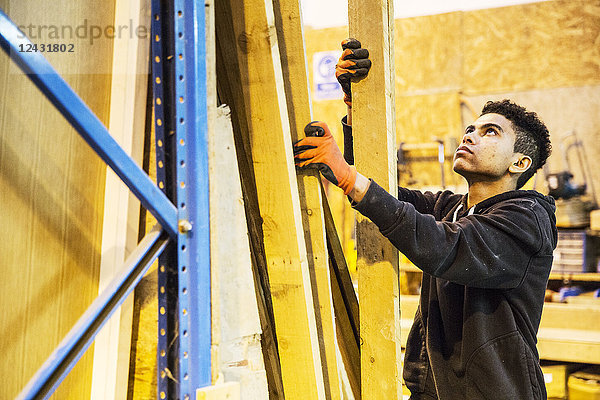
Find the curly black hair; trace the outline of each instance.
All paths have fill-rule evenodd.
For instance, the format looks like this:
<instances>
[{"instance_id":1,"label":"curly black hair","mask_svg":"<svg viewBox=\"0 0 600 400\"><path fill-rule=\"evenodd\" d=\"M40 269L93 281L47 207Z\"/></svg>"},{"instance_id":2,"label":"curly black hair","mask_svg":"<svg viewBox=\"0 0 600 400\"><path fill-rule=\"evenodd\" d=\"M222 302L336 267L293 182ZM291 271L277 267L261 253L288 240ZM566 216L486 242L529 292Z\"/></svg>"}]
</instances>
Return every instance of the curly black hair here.
<instances>
[{"instance_id":1,"label":"curly black hair","mask_svg":"<svg viewBox=\"0 0 600 400\"><path fill-rule=\"evenodd\" d=\"M500 101L488 101L482 109L481 115L492 113L499 114L511 121L516 134L516 138L514 146L514 151L525 155L531 157L532 161L531 167L520 175L517 181L517 189L521 188L535 173L538 169L542 167L551 153L552 148L548 129L535 112L528 112L525 108L514 103L507 99Z\"/></svg>"}]
</instances>

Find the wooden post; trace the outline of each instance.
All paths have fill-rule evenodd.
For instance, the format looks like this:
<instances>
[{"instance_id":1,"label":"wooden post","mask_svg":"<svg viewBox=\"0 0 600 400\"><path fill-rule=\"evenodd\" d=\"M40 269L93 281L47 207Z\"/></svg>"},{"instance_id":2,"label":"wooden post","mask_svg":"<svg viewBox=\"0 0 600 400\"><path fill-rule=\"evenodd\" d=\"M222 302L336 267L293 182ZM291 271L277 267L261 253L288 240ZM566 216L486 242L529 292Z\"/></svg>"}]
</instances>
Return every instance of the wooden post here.
<instances>
[{"instance_id":1,"label":"wooden post","mask_svg":"<svg viewBox=\"0 0 600 400\"><path fill-rule=\"evenodd\" d=\"M323 205L328 250L330 255L329 259L333 301L336 323L337 341L341 358L345 367L348 383L355 399L361 399L360 379L361 374L360 367L359 305L339 238L335 226L332 213L326 200Z\"/></svg>"},{"instance_id":2,"label":"wooden post","mask_svg":"<svg viewBox=\"0 0 600 400\"><path fill-rule=\"evenodd\" d=\"M335 400L341 398L340 384L336 354L336 337L325 230L322 202L328 200L322 195L320 177L317 171L298 174L298 187L308 262L310 271L315 312L326 398ZM304 128L312 119L303 30L299 0L273 0L275 23L284 83L291 140L294 142L304 137Z\"/></svg>"},{"instance_id":3,"label":"wooden post","mask_svg":"<svg viewBox=\"0 0 600 400\"><path fill-rule=\"evenodd\" d=\"M354 153L357 170L372 179L395 196L397 189L396 166L394 102L393 0L349 0L349 20L350 36L359 40L369 51L373 66L367 78L360 82L352 84L353 108ZM357 215L358 281L359 285L361 354L361 387L363 399L386 399L401 398L401 367L398 250L380 234L376 226L362 215Z\"/></svg>"},{"instance_id":4,"label":"wooden post","mask_svg":"<svg viewBox=\"0 0 600 400\"><path fill-rule=\"evenodd\" d=\"M236 78L229 79L229 94L238 98L231 98L232 108L237 114L236 123L243 140L241 151L250 152L262 225L264 248L268 271L285 399L325 399L325 394L318 342L310 275L308 265L296 175L294 166L288 119L275 30L272 3L261 0L230 0L217 3L217 40L219 44L220 56L230 71L239 68L240 86L235 88ZM230 29L219 25L231 23Z\"/></svg>"}]
</instances>

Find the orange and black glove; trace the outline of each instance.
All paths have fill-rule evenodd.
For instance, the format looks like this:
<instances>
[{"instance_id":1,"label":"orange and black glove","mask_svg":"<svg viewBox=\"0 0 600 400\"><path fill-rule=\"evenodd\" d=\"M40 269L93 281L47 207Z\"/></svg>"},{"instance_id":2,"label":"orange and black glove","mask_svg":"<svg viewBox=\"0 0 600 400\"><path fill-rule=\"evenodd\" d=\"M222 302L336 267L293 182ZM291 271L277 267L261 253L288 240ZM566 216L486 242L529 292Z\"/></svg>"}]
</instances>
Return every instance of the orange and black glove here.
<instances>
[{"instance_id":1,"label":"orange and black glove","mask_svg":"<svg viewBox=\"0 0 600 400\"><path fill-rule=\"evenodd\" d=\"M294 144L294 153L295 165L301 169L308 168L317 168L325 178L343 190L347 196L354 187L356 180L357 172L355 167L348 164L344 159L326 123L318 121L314 121L305 126L304 132L307 136Z\"/></svg>"},{"instance_id":2,"label":"orange and black glove","mask_svg":"<svg viewBox=\"0 0 600 400\"><path fill-rule=\"evenodd\" d=\"M361 48L361 43L357 40L353 38L349 38L342 41L342 46L343 52L336 65L336 77L344 92L344 102L350 107L352 107L351 82L352 78L359 78L367 76L372 62L368 59L369 53L367 49Z\"/></svg>"}]
</instances>

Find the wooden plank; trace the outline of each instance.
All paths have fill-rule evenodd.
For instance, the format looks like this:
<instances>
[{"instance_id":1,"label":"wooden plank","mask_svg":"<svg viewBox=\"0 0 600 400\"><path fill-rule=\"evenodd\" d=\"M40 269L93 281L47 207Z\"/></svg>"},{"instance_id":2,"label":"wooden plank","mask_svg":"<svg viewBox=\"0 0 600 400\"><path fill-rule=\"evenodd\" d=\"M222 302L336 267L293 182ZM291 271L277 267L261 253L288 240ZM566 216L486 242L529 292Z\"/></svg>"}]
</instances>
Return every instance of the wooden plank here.
<instances>
[{"instance_id":1,"label":"wooden plank","mask_svg":"<svg viewBox=\"0 0 600 400\"><path fill-rule=\"evenodd\" d=\"M540 358L544 359L569 362L600 363L600 324L600 305L594 304L585 305L577 304L545 303L538 333L538 349ZM568 320L568 327L564 324Z\"/></svg>"},{"instance_id":2,"label":"wooden plank","mask_svg":"<svg viewBox=\"0 0 600 400\"><path fill-rule=\"evenodd\" d=\"M209 181L217 183L210 186L211 244L211 292L213 359L214 384L223 379L227 382L237 382L245 400L262 400L268 398L268 388L260 341L261 328L256 297L255 283L252 274L252 266L247 227L232 130L228 107L222 107L217 110L214 126L209 129Z\"/></svg>"},{"instance_id":3,"label":"wooden plank","mask_svg":"<svg viewBox=\"0 0 600 400\"><path fill-rule=\"evenodd\" d=\"M132 321L132 327L128 392L128 396L133 399L155 398L157 393L157 376L158 312L158 259L137 286L134 292L134 301ZM148 173L152 180L156 182L157 171L154 132L153 99L151 77L149 83L147 97L147 114L144 128L139 128L145 131L143 169ZM142 208L140 227L140 239L156 225L156 219Z\"/></svg>"},{"instance_id":4,"label":"wooden plank","mask_svg":"<svg viewBox=\"0 0 600 400\"><path fill-rule=\"evenodd\" d=\"M196 394L196 400L221 400L225 399L230 400L239 400L242 398L240 394L241 388L238 382L228 382L227 383L203 388L197 389ZM243 394L246 396L246 393Z\"/></svg>"},{"instance_id":5,"label":"wooden plank","mask_svg":"<svg viewBox=\"0 0 600 400\"><path fill-rule=\"evenodd\" d=\"M335 312L337 339L340 355L343 361L349 385L354 398L359 399L361 395L360 384L360 352L359 309L358 302L342 248L336 229L331 211L328 204L324 200L323 205L328 249L330 258L329 263L330 267L333 303Z\"/></svg>"},{"instance_id":6,"label":"wooden plank","mask_svg":"<svg viewBox=\"0 0 600 400\"><path fill-rule=\"evenodd\" d=\"M242 128L242 149L251 155L260 215L263 220L263 236L278 344L284 390L286 399L303 398L323 399L325 395L318 343L313 301L297 186L280 66L271 4L255 0L250 1L232 0L225 5L222 15L217 7L217 27L221 16L230 21L233 40L229 46L219 43L220 49L227 68L238 66L241 86L229 92L242 96L243 100L232 106L232 110L242 105L244 112L237 108L239 126L249 128L245 132Z\"/></svg>"},{"instance_id":7,"label":"wooden plank","mask_svg":"<svg viewBox=\"0 0 600 400\"><path fill-rule=\"evenodd\" d=\"M322 372L324 377L325 392L327 399L341 399L341 390L336 353L336 336L329 267L322 202L327 202L326 197L322 197L321 178L318 172L298 173L298 188L308 263L311 276L312 289L320 351ZM275 23L283 76L291 140L294 142L304 137L304 126L312 120L312 116L305 55L304 37L299 0L273 0Z\"/></svg>"},{"instance_id":8,"label":"wooden plank","mask_svg":"<svg viewBox=\"0 0 600 400\"><path fill-rule=\"evenodd\" d=\"M246 218L248 226L253 272L257 294L258 308L262 331L262 346L269 387L269 399L283 399L284 395L277 341L272 301L264 245L262 223L252 159L252 153L250 149L249 132L245 109L244 98L241 94L242 88L242 79L236 50L237 38L234 34L233 23L231 16L231 5L227 2L216 2L215 7L217 90L220 103L231 105L231 117L234 130L234 137L239 167Z\"/></svg>"},{"instance_id":9,"label":"wooden plank","mask_svg":"<svg viewBox=\"0 0 600 400\"><path fill-rule=\"evenodd\" d=\"M0 292L0 349L3 355L0 361L0 399L13 399L56 347L97 295L105 185L106 167L55 108L18 69L5 53L1 51L0 60L0 208L0 231L2 238L0 245L4 278ZM108 123L110 96L110 72L112 64L112 45L107 41L97 40L91 47L88 40L74 38L76 53L53 53L52 65L61 72L70 71L64 78L104 123ZM76 3L61 0L51 4L42 1L10 2L10 9L3 8L18 25L75 25L87 18L89 25L108 26L114 22L114 2L81 1ZM89 398L91 385L93 352L90 348L55 393L55 398ZM50 42L47 30L42 37L36 36L35 43ZM88 75L93 70L99 71L97 75Z\"/></svg>"},{"instance_id":10,"label":"wooden plank","mask_svg":"<svg viewBox=\"0 0 600 400\"><path fill-rule=\"evenodd\" d=\"M108 131L128 154L141 164L142 148L134 143L143 143L143 126L146 114L146 97L149 41L136 35L114 39L110 118ZM127 399L127 394L133 306L133 296L129 296L103 328L94 341L94 367L91 392L93 398ZM139 217L139 202L133 200L129 190L111 170L106 169L105 200L99 285L98 292L100 294L118 271L131 248L131 244L137 244ZM139 27L150 3L146 0L131 2L120 0L115 5L115 26L130 24ZM130 248L126 249L129 241Z\"/></svg>"},{"instance_id":11,"label":"wooden plank","mask_svg":"<svg viewBox=\"0 0 600 400\"><path fill-rule=\"evenodd\" d=\"M394 194L397 190L396 169L394 101L393 2L386 0L350 0L349 5L349 20L350 36L358 39L369 51L373 66L367 78L353 85L353 115L354 151L357 170L366 176L373 179L385 189ZM361 392L364 399L384 399L401 398L401 362L398 251L379 232L376 226L362 215L357 215L357 240L358 296L360 304L361 370Z\"/></svg>"}]
</instances>

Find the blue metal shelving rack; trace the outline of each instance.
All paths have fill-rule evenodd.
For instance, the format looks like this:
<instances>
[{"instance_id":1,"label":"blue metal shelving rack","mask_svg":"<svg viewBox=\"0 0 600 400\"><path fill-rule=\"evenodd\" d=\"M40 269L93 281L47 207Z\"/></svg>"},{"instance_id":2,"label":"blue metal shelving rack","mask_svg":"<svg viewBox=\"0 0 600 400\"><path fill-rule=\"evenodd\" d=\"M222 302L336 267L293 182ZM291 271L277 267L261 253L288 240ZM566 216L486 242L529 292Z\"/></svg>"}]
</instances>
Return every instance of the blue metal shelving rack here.
<instances>
[{"instance_id":1,"label":"blue metal shelving rack","mask_svg":"<svg viewBox=\"0 0 600 400\"><path fill-rule=\"evenodd\" d=\"M205 3L192 0L152 0L152 63L157 161L157 186L137 164L123 151L99 120L40 53L19 53L19 46L32 43L0 8L0 46L72 125L84 139L115 172L159 222L159 226L146 235L107 288L92 304L22 391L19 399L38 399L50 396L88 348L103 325L137 285L154 260L159 256L159 298L158 379L157 398L162 399L196 399L196 389L211 384L210 266L209 229L205 25Z\"/></svg>"}]
</instances>

